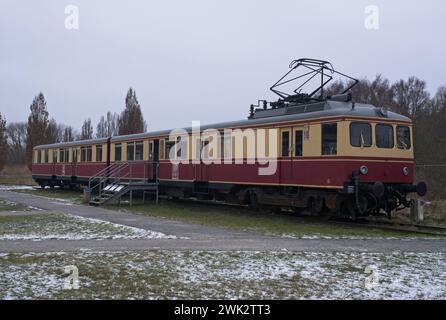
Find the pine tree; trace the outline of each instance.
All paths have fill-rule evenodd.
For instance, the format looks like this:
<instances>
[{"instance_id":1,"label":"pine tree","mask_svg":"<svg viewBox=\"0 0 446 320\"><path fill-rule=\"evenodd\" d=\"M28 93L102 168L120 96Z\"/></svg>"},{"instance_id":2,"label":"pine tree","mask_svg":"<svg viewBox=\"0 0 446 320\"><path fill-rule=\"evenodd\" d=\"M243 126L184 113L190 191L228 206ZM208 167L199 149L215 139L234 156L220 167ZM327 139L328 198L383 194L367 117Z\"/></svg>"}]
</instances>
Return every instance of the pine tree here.
<instances>
[{"instance_id":1,"label":"pine tree","mask_svg":"<svg viewBox=\"0 0 446 320\"><path fill-rule=\"evenodd\" d=\"M126 106L124 110L121 114L119 121L119 135L124 135L128 134L141 133L146 131L146 124L144 120L138 100L136 96L136 92L131 88L130 88L127 93L125 101Z\"/></svg>"},{"instance_id":2,"label":"pine tree","mask_svg":"<svg viewBox=\"0 0 446 320\"><path fill-rule=\"evenodd\" d=\"M33 147L37 145L44 144L53 143L57 141L57 134L55 134L55 130L54 126L58 127L57 126L54 120L51 120L51 125L48 118L49 116L46 106L46 102L43 93L40 92L34 99L30 107L31 112L28 118L27 128L26 147L26 161L29 168L31 168L33 151Z\"/></svg>"}]
</instances>

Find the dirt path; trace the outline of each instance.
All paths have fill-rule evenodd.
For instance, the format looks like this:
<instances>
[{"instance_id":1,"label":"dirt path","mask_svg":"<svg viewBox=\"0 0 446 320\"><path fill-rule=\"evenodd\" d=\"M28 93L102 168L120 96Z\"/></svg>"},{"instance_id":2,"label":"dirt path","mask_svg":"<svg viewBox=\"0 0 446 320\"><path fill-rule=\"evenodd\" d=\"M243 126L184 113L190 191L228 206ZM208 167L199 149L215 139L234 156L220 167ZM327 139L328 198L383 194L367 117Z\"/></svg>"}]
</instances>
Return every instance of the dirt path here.
<instances>
[{"instance_id":1,"label":"dirt path","mask_svg":"<svg viewBox=\"0 0 446 320\"><path fill-rule=\"evenodd\" d=\"M292 239L273 236L267 236L249 232L236 231L213 227L204 226L196 224L140 215L81 205L72 204L67 202L8 191L0 191L0 198L41 209L47 213L62 213L91 218L163 233L175 236L179 239L107 240L45 240L41 241L13 240L6 240L0 241L0 252L34 252L71 251L83 249L105 251L140 250L244 250L248 251L259 250L279 250L317 252L325 251L334 252L340 251L373 252L391 252L395 251L416 252L446 252L446 240L440 239L425 240L417 239L370 239L366 240L346 239Z\"/></svg>"}]
</instances>

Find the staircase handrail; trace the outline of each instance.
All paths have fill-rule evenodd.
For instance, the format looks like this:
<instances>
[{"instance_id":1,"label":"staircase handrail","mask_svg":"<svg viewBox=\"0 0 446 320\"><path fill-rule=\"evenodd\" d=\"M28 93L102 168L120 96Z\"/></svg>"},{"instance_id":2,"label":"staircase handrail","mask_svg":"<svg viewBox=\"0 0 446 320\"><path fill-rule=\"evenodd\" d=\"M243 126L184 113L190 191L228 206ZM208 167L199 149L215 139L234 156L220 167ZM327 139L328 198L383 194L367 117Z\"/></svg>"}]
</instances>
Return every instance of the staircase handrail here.
<instances>
[{"instance_id":1,"label":"staircase handrail","mask_svg":"<svg viewBox=\"0 0 446 320\"><path fill-rule=\"evenodd\" d=\"M129 163L128 162L125 162L121 163L115 164L104 169L103 168L101 175L97 174L89 179L89 188L90 190L94 190L96 188L104 182L109 179L118 177L121 171L129 167ZM93 182L99 178L99 182L98 182L92 186ZM107 171L107 174L103 177L102 174Z\"/></svg>"}]
</instances>

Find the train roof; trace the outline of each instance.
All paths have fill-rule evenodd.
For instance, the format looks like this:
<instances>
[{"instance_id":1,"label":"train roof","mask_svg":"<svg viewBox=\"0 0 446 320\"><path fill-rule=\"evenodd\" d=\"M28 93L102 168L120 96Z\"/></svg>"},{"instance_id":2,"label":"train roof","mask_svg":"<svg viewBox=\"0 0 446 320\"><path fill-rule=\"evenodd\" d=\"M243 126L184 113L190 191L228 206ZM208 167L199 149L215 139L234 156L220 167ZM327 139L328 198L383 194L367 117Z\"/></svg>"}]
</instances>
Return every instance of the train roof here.
<instances>
[{"instance_id":1,"label":"train roof","mask_svg":"<svg viewBox=\"0 0 446 320\"><path fill-rule=\"evenodd\" d=\"M216 129L233 128L255 126L263 124L315 119L329 117L337 117L341 116L352 117L377 118L386 119L410 123L412 121L408 117L367 104L340 101L326 100L325 101L281 108L263 110L259 109L257 111L251 119L212 124L201 126L200 129L203 130L215 128ZM107 142L107 138L94 139L66 142L35 146L34 149L47 148L54 148L98 144ZM168 135L174 129L135 134L110 137L112 142L116 142ZM193 127L180 128L191 133Z\"/></svg>"}]
</instances>

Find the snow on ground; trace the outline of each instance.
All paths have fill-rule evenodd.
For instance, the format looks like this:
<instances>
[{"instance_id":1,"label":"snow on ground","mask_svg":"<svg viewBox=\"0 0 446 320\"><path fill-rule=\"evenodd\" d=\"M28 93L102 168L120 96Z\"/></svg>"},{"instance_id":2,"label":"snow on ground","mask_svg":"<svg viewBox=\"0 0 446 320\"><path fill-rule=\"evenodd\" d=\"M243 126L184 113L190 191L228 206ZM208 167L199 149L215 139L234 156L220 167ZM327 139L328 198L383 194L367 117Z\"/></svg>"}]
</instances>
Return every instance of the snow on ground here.
<instances>
[{"instance_id":1,"label":"snow on ground","mask_svg":"<svg viewBox=\"0 0 446 320\"><path fill-rule=\"evenodd\" d=\"M335 235L331 236L318 233L311 234L305 234L299 235L283 234L279 236L287 239L292 239L315 240L335 240L339 239L350 240L375 240L379 239L384 240L425 240L438 239L442 238L441 236L416 234L416 236L409 236L403 233L400 237L378 236L366 236L344 235Z\"/></svg>"},{"instance_id":2,"label":"snow on ground","mask_svg":"<svg viewBox=\"0 0 446 320\"><path fill-rule=\"evenodd\" d=\"M37 241L54 239L57 240L93 240L116 239L174 239L177 237L159 232L132 227L95 219L76 216L65 214L51 214L43 213L24 216L10 217L5 221L0 224L0 240L30 240Z\"/></svg>"},{"instance_id":3,"label":"snow on ground","mask_svg":"<svg viewBox=\"0 0 446 320\"><path fill-rule=\"evenodd\" d=\"M33 186L23 185L0 185L0 191L3 190L7 191L10 190L31 190L35 188Z\"/></svg>"},{"instance_id":4,"label":"snow on ground","mask_svg":"<svg viewBox=\"0 0 446 320\"><path fill-rule=\"evenodd\" d=\"M446 255L442 253L316 253L270 252L151 251L141 252L102 252L80 251L75 253L19 254L0 254L0 299L48 298L116 298L159 299L335 299L446 299ZM79 271L79 290L64 290L63 286L65 278L64 269L68 265L75 265ZM375 270L372 276L365 271L367 267Z\"/></svg>"},{"instance_id":5,"label":"snow on ground","mask_svg":"<svg viewBox=\"0 0 446 320\"><path fill-rule=\"evenodd\" d=\"M2 205L14 207L19 205L18 203L8 200L4 199L0 199L0 205Z\"/></svg>"}]
</instances>

